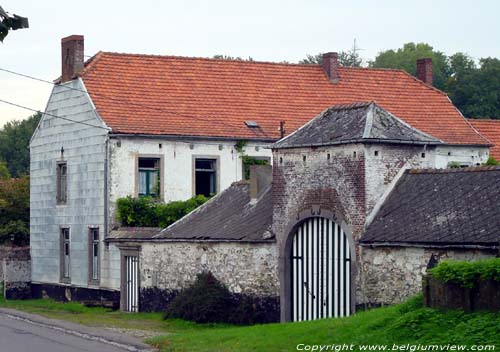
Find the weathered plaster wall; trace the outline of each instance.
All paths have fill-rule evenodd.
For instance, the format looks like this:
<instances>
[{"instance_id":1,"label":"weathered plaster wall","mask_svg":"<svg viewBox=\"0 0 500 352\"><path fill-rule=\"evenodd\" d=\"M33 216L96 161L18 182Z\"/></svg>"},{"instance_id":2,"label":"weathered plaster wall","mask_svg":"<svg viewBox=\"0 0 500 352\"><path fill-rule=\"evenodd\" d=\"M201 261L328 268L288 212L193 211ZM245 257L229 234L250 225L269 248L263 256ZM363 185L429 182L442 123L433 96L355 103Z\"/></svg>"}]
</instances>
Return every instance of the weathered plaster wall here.
<instances>
[{"instance_id":1,"label":"weathered plaster wall","mask_svg":"<svg viewBox=\"0 0 500 352\"><path fill-rule=\"evenodd\" d=\"M190 140L175 141L164 139L144 139L119 137L112 139L110 145L110 205L113 212L116 199L130 195L136 195L136 160L138 156L149 155L163 158L163 167L161 171L163 175L163 198L166 202L176 200L184 200L194 196L193 182L194 178L193 161L193 156L219 158L218 172L219 184L219 192L230 186L234 182L242 179L242 162L241 155L234 148L236 141L200 141ZM271 157L270 149L265 148L266 143L250 143L243 148L246 155L257 157Z\"/></svg>"},{"instance_id":2,"label":"weathered plaster wall","mask_svg":"<svg viewBox=\"0 0 500 352\"><path fill-rule=\"evenodd\" d=\"M435 147L414 146L408 145L369 144L364 146L366 181L366 207L367 215L371 212L374 206L383 194L394 178L402 168L429 168L434 167L435 159Z\"/></svg>"},{"instance_id":3,"label":"weathered plaster wall","mask_svg":"<svg viewBox=\"0 0 500 352\"><path fill-rule=\"evenodd\" d=\"M71 255L70 266L71 284L88 287L88 226L99 226L102 239L104 235L105 204L104 193L106 173L105 169L107 130L44 115L32 139L30 146L30 223L32 266L32 278L33 282L56 283L60 282L60 226L69 227L71 239ZM85 88L80 80L75 80L55 86L45 110L52 115L64 116L72 120L103 127L103 123L98 116L88 95L80 91L64 88L69 87L81 90ZM65 160L67 164L68 201L65 205L56 205L56 164L57 160ZM108 271L101 271L102 280L106 282ZM61 157L61 148L65 149Z\"/></svg>"},{"instance_id":4,"label":"weathered plaster wall","mask_svg":"<svg viewBox=\"0 0 500 352\"><path fill-rule=\"evenodd\" d=\"M215 277L225 284L231 292L260 296L279 296L277 271L278 255L275 243L258 243L202 242L170 242L168 243L143 243L140 255L140 278L141 288L155 287L170 290L178 290L188 286L195 280L196 275L204 271L211 271Z\"/></svg>"},{"instance_id":5,"label":"weathered plaster wall","mask_svg":"<svg viewBox=\"0 0 500 352\"><path fill-rule=\"evenodd\" d=\"M432 254L440 261L445 259L468 260L474 260L496 256L496 252L492 250L448 250L413 247L377 247L373 248L364 246L360 248L362 253L361 274L361 289L357 293L357 299L358 303L377 304L391 304L398 303L411 296L421 292L422 286L422 279Z\"/></svg>"},{"instance_id":6,"label":"weathered plaster wall","mask_svg":"<svg viewBox=\"0 0 500 352\"><path fill-rule=\"evenodd\" d=\"M434 168L446 168L450 162L457 162L461 165L468 166L473 166L481 164L487 161L489 154L489 147L454 146L437 146L435 153L435 161Z\"/></svg>"}]
</instances>

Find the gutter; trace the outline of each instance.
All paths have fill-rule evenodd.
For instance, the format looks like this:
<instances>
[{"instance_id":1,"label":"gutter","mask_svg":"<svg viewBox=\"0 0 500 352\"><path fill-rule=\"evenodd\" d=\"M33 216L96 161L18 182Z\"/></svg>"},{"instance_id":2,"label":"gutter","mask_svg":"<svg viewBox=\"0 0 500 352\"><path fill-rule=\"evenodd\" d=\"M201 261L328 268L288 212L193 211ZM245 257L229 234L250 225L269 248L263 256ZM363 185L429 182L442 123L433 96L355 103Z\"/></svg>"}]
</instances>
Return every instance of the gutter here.
<instances>
[{"instance_id":1,"label":"gutter","mask_svg":"<svg viewBox=\"0 0 500 352\"><path fill-rule=\"evenodd\" d=\"M276 239L266 240L242 240L234 239L230 240L218 239L178 239L156 238L108 238L104 240L110 243L131 242L141 242L164 243L180 243L184 242L193 243L207 242L212 243L253 243L257 244L272 243L276 243Z\"/></svg>"},{"instance_id":2,"label":"gutter","mask_svg":"<svg viewBox=\"0 0 500 352\"><path fill-rule=\"evenodd\" d=\"M397 242L385 241L369 242L371 241L364 242L358 241L359 246L375 248L380 247L406 247L427 248L450 249L486 249L497 250L500 246L497 244L486 245L474 244L452 244L450 243L446 244L432 243L404 242Z\"/></svg>"},{"instance_id":3,"label":"gutter","mask_svg":"<svg viewBox=\"0 0 500 352\"><path fill-rule=\"evenodd\" d=\"M114 133L109 133L110 138L135 138L154 139L158 139L165 138L173 140L186 140L193 141L191 140L210 141L234 141L241 140L255 142L259 142L274 143L279 139L265 138L254 138L248 137L244 138L232 137L220 137L200 136L180 135L158 134L147 134L131 133L133 134L125 133L120 133L116 132Z\"/></svg>"}]
</instances>

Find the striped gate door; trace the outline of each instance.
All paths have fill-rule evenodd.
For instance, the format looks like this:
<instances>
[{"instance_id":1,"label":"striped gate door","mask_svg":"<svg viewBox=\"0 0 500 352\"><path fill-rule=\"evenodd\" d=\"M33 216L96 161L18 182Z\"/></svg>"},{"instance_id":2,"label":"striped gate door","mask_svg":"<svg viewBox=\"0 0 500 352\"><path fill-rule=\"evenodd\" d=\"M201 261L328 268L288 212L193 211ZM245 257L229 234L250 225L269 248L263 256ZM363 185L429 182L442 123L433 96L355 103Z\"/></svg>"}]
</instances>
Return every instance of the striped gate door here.
<instances>
[{"instance_id":1,"label":"striped gate door","mask_svg":"<svg viewBox=\"0 0 500 352\"><path fill-rule=\"evenodd\" d=\"M139 294L138 273L138 256L125 256L126 266L126 311L131 312L138 312L138 303L139 299L138 294Z\"/></svg>"},{"instance_id":2,"label":"striped gate door","mask_svg":"<svg viewBox=\"0 0 500 352\"><path fill-rule=\"evenodd\" d=\"M293 321L313 320L323 318L348 316L351 312L351 284L350 280L351 256L349 242L345 233L339 225L328 219L320 217L313 217L306 220L299 226L294 235L291 254L292 314Z\"/></svg>"}]
</instances>

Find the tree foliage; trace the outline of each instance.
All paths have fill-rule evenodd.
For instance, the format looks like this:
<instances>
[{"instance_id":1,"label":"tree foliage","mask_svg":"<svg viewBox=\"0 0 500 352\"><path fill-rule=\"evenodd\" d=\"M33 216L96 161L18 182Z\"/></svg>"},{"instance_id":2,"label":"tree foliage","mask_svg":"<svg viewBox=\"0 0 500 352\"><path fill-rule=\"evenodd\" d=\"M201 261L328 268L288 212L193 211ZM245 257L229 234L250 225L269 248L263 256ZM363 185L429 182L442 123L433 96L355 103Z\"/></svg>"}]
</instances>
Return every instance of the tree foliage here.
<instances>
[{"instance_id":1,"label":"tree foliage","mask_svg":"<svg viewBox=\"0 0 500 352\"><path fill-rule=\"evenodd\" d=\"M28 18L22 17L15 14L12 15L3 10L3 9L0 5L0 41L2 42L8 34L10 30L15 30L24 28L28 28L29 26Z\"/></svg>"},{"instance_id":2,"label":"tree foliage","mask_svg":"<svg viewBox=\"0 0 500 352\"><path fill-rule=\"evenodd\" d=\"M358 50L355 46L350 50L338 52L338 61L341 66L350 67L361 67L363 61L359 54ZM306 58L299 61L300 64L323 64L323 52L315 55L306 54Z\"/></svg>"},{"instance_id":3,"label":"tree foliage","mask_svg":"<svg viewBox=\"0 0 500 352\"><path fill-rule=\"evenodd\" d=\"M240 57L235 57L228 55L221 54L217 54L212 57L215 59L227 60L244 61L254 61L254 59L253 58L249 56L249 57L245 59Z\"/></svg>"},{"instance_id":4,"label":"tree foliage","mask_svg":"<svg viewBox=\"0 0 500 352\"><path fill-rule=\"evenodd\" d=\"M21 178L4 180L0 182L0 244L12 240L14 244L21 245L29 243L29 223L30 209L29 211L30 202L29 177L23 177Z\"/></svg>"},{"instance_id":5,"label":"tree foliage","mask_svg":"<svg viewBox=\"0 0 500 352\"><path fill-rule=\"evenodd\" d=\"M436 50L428 44L424 43L407 43L402 46L404 47L394 50L392 49L380 52L373 61L369 63L370 67L379 68L391 68L402 69L416 77L416 61L420 58L432 58L433 66L433 82L434 86L440 89L444 88L447 80L450 76L451 72L447 56L442 52Z\"/></svg>"},{"instance_id":6,"label":"tree foliage","mask_svg":"<svg viewBox=\"0 0 500 352\"><path fill-rule=\"evenodd\" d=\"M12 177L19 177L29 174L29 141L41 118L41 114L37 113L24 120L7 122L0 131L0 160L6 161L9 172Z\"/></svg>"}]
</instances>

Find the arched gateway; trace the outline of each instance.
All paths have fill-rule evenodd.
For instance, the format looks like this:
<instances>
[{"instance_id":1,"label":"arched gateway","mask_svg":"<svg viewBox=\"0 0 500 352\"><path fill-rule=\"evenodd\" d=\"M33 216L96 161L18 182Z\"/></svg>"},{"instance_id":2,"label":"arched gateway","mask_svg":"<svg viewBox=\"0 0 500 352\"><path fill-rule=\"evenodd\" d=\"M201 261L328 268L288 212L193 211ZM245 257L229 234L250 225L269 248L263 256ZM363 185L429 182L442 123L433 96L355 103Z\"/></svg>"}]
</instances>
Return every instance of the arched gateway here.
<instances>
[{"instance_id":1,"label":"arched gateway","mask_svg":"<svg viewBox=\"0 0 500 352\"><path fill-rule=\"evenodd\" d=\"M351 284L351 248L348 236L343 228L333 220L323 217L310 217L305 219L295 227L291 244L289 277L290 289L290 317L292 321L314 320L322 318L347 316L351 314L353 306Z\"/></svg>"}]
</instances>

